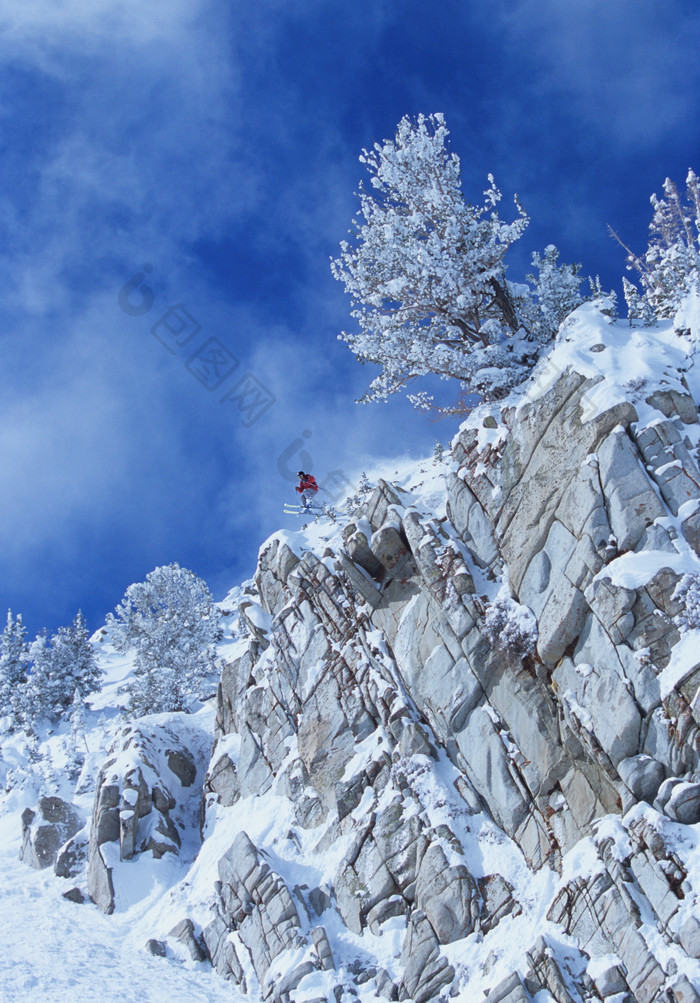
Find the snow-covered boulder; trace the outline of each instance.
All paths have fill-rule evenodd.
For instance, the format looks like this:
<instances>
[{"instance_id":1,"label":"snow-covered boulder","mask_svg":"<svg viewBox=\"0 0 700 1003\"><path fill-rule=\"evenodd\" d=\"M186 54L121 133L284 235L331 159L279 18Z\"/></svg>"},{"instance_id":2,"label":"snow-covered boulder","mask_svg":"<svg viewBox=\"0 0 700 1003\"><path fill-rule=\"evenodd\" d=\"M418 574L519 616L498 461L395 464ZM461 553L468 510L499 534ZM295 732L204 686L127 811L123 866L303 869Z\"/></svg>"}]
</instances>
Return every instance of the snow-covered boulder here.
<instances>
[{"instance_id":1,"label":"snow-covered boulder","mask_svg":"<svg viewBox=\"0 0 700 1003\"><path fill-rule=\"evenodd\" d=\"M36 809L26 808L22 815L22 846L20 852L20 858L34 868L41 869L55 865L59 849L83 827L84 822L78 810L71 804L54 795L39 798Z\"/></svg>"},{"instance_id":2,"label":"snow-covered boulder","mask_svg":"<svg viewBox=\"0 0 700 1003\"><path fill-rule=\"evenodd\" d=\"M171 714L139 719L138 724L125 726L116 735L107 758L98 775L90 835L88 862L88 895L104 912L111 913L115 907L115 869L117 865L147 851L156 860L167 854L179 854L184 832L192 829L194 821L199 821L200 788L195 784L205 751L200 735L194 750L185 745L183 739L197 736L196 730L183 727L187 715Z\"/></svg>"},{"instance_id":3,"label":"snow-covered boulder","mask_svg":"<svg viewBox=\"0 0 700 1003\"><path fill-rule=\"evenodd\" d=\"M87 860L89 847L89 840L87 827L86 826L66 841L57 854L54 866L54 871L57 876L67 878L76 877L82 870Z\"/></svg>"}]
</instances>

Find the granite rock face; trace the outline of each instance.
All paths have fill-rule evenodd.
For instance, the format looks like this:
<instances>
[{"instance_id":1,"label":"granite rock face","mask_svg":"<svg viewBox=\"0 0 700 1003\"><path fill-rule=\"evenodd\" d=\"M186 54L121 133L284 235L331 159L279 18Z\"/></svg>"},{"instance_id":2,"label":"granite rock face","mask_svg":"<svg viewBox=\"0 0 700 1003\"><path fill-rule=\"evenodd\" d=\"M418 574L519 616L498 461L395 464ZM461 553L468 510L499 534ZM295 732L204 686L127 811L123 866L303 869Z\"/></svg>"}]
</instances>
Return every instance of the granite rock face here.
<instances>
[{"instance_id":1,"label":"granite rock face","mask_svg":"<svg viewBox=\"0 0 700 1003\"><path fill-rule=\"evenodd\" d=\"M500 1001L563 1000L700 1000L698 895L677 848L684 828L700 821L700 652L679 671L664 674L678 642L675 559L684 546L699 552L692 503L700 499L693 444L698 438L696 407L681 386L658 399L658 419L641 428L634 405L625 401L587 418L585 400L593 384L578 374L564 373L542 397L503 414L502 435L484 449L475 431L463 431L453 446L454 466L446 478L446 515L419 509L406 489L381 481L338 545L295 553L289 538L274 537L262 548L256 577L257 599L268 625L251 616L249 649L224 668L218 694L217 740L204 788L204 813L230 810L232 838L221 860L213 916L202 934L215 968L255 998L273 1002L383 998L429 1003L474 988L464 999ZM527 606L537 620L536 645L527 648L489 633L487 585L507 579L514 607ZM499 969L499 927L523 942L518 972ZM279 832L272 840L245 818L261 804L277 805ZM553 875L534 927L527 883L545 873ZM459 963L458 943L481 944L484 961L477 972ZM391 965L371 946L399 933ZM288 878L291 857L308 879L297 885ZM582 854L588 867L573 874L567 861Z\"/></svg>"},{"instance_id":2,"label":"granite rock face","mask_svg":"<svg viewBox=\"0 0 700 1003\"><path fill-rule=\"evenodd\" d=\"M700 820L700 646L678 631L676 590L685 557L700 553L700 484L697 409L679 381L649 398L644 423L630 401L591 410L594 381L567 370L539 397L490 417L487 440L466 424L452 445L452 465L427 505L417 488L381 481L348 523L312 547L304 535L276 534L261 549L255 579L238 610L248 637L221 666L214 743L155 715L120 730L98 777L91 825L58 828L42 807L25 817L25 853L72 877L87 854L89 896L106 913L119 907L119 869L135 857L201 853L217 877L207 905L193 899L191 912L153 946L211 964L252 1000L273 1003L339 1003L370 999L507 1003L613 1001L700 1003L700 881L686 854L697 845Z\"/></svg>"}]
</instances>

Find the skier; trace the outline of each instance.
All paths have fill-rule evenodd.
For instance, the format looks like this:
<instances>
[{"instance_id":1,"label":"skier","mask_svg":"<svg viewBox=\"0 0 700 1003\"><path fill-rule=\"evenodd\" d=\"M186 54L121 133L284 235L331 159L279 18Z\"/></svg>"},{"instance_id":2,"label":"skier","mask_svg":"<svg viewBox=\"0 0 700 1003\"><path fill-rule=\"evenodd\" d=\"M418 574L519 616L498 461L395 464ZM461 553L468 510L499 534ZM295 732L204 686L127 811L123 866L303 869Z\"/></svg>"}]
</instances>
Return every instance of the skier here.
<instances>
[{"instance_id":1,"label":"skier","mask_svg":"<svg viewBox=\"0 0 700 1003\"><path fill-rule=\"evenodd\" d=\"M301 495L304 510L311 508L318 490L318 486L315 479L312 474L307 474L300 470L297 475L300 479L300 484L295 489L297 493Z\"/></svg>"}]
</instances>

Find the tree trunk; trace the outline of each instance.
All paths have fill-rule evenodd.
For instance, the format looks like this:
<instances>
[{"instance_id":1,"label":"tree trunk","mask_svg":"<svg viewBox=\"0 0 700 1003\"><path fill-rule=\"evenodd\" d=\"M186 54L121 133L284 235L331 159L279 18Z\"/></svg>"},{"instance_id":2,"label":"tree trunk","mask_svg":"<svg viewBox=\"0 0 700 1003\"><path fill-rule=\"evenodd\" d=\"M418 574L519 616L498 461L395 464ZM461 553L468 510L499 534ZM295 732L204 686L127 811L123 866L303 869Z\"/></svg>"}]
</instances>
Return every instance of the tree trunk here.
<instances>
[{"instance_id":1,"label":"tree trunk","mask_svg":"<svg viewBox=\"0 0 700 1003\"><path fill-rule=\"evenodd\" d=\"M501 311L505 321L511 329L515 332L519 329L519 325L507 288L501 285L498 280L492 277L489 281L494 291L495 301Z\"/></svg>"}]
</instances>

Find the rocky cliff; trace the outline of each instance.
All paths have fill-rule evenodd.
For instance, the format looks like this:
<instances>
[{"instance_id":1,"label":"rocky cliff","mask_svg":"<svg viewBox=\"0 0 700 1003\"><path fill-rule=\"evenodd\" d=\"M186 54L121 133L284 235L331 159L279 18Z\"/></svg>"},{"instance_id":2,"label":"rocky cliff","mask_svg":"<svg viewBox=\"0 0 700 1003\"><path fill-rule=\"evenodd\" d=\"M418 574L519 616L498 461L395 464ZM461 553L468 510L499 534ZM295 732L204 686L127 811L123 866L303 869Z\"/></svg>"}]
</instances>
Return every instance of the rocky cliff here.
<instances>
[{"instance_id":1,"label":"rocky cliff","mask_svg":"<svg viewBox=\"0 0 700 1003\"><path fill-rule=\"evenodd\" d=\"M444 470L427 464L400 484L384 480L345 523L274 535L262 548L255 578L239 608L248 639L223 668L217 699L216 741L203 785L201 855L217 863L218 879L207 901L192 902L186 929L189 940L253 1001L408 1000L518 1001L698 1001L700 985L700 630L682 630L682 602L675 590L682 576L700 571L700 482L697 409L674 333L645 348L648 376L625 372L625 352L646 336L585 311L568 336L583 362L554 354L525 397L467 422L453 442L451 462ZM168 790L135 762L105 774L97 796L91 849L93 897L109 908L109 861L95 839L122 841L127 858L150 844L135 837L133 818L152 812L148 838L163 852L177 849L177 792L197 771L172 739Z\"/></svg>"}]
</instances>

